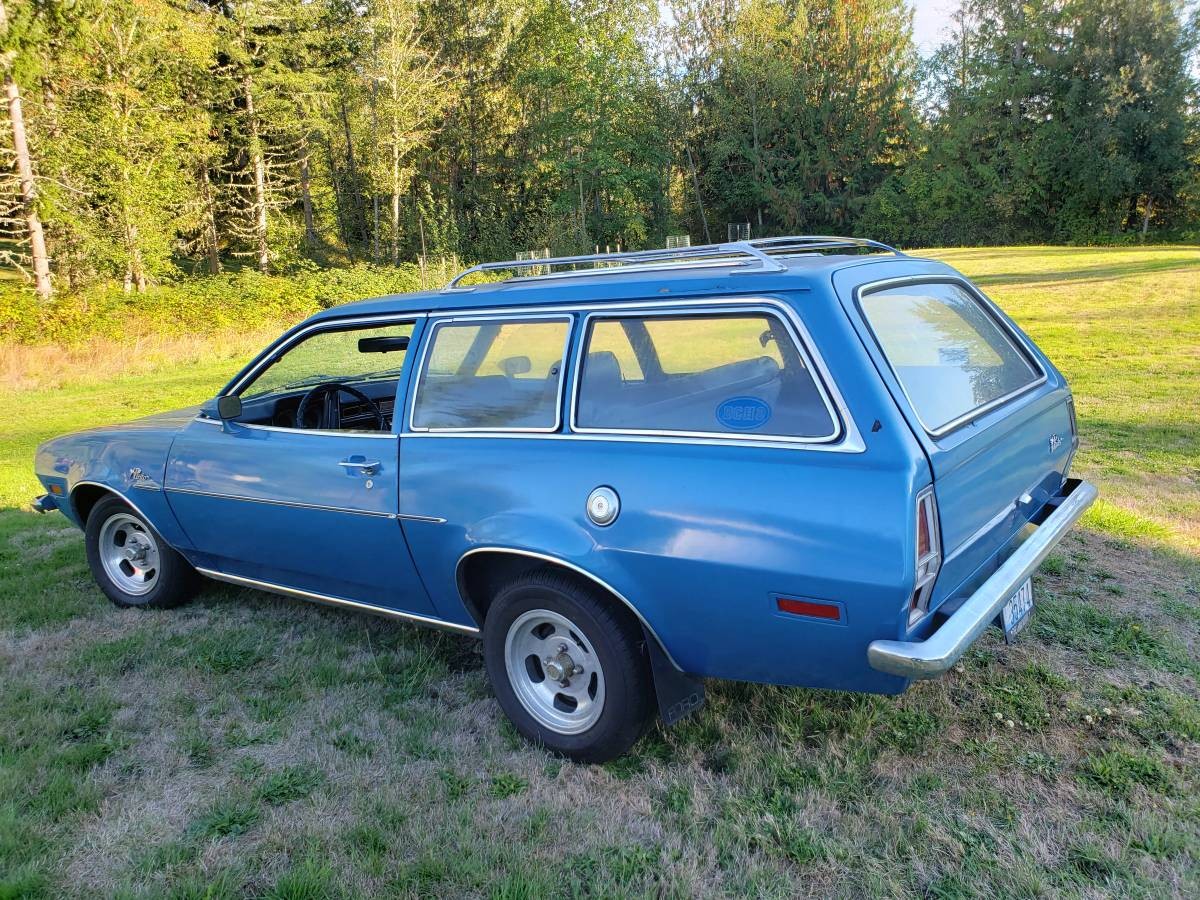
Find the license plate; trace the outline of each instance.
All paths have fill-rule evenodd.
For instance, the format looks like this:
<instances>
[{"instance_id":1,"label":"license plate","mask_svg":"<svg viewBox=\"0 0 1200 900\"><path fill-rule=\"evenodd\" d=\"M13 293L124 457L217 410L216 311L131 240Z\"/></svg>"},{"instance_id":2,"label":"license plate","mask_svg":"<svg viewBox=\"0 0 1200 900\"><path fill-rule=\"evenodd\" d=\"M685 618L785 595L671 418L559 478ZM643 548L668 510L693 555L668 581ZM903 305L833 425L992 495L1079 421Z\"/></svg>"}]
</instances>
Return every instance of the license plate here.
<instances>
[{"instance_id":1,"label":"license plate","mask_svg":"<svg viewBox=\"0 0 1200 900\"><path fill-rule=\"evenodd\" d=\"M1001 613L1001 623L1004 631L1006 642L1011 643L1030 621L1034 603L1031 579L1027 579L1005 603Z\"/></svg>"}]
</instances>

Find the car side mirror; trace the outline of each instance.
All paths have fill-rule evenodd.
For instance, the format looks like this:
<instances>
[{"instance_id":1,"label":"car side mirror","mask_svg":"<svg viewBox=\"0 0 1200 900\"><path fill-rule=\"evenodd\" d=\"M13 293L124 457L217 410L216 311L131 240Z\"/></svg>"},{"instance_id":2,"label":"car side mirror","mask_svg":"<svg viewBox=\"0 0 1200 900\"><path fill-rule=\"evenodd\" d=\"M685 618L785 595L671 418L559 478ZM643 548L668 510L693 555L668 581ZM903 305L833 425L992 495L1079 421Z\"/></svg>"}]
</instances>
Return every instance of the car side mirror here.
<instances>
[{"instance_id":1,"label":"car side mirror","mask_svg":"<svg viewBox=\"0 0 1200 900\"><path fill-rule=\"evenodd\" d=\"M219 418L225 421L238 418L242 413L242 403L240 397L235 395L224 395L217 398L217 411Z\"/></svg>"}]
</instances>

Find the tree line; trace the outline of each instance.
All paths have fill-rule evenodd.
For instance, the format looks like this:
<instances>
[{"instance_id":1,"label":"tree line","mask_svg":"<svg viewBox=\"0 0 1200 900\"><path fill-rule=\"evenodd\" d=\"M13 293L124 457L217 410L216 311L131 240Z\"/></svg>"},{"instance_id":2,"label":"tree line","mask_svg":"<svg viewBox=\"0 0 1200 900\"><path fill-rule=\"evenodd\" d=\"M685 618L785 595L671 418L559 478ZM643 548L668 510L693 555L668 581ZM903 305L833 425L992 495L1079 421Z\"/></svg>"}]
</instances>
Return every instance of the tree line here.
<instances>
[{"instance_id":1,"label":"tree line","mask_svg":"<svg viewBox=\"0 0 1200 900\"><path fill-rule=\"evenodd\" d=\"M1193 233L1200 221L1200 129L1194 68L1199 22L1181 0L962 0L943 46L923 60L913 46L910 11L902 0L631 0L131 0L0 0L0 64L9 110L0 133L0 257L41 295L114 278L135 292L154 281L236 267L282 271L312 263L392 262L439 255L500 259L543 246L559 253L661 245L673 233L704 242L725 240L733 223L754 233L856 233L907 245L1107 240Z\"/></svg>"}]
</instances>

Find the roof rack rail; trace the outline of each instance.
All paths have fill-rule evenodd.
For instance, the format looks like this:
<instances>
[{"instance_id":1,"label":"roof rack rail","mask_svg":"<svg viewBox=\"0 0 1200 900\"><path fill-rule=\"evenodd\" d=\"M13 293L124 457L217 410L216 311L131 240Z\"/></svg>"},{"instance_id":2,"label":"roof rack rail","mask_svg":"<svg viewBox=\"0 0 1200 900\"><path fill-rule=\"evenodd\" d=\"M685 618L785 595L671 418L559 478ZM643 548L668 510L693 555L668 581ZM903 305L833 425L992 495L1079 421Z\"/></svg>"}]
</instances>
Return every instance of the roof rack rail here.
<instances>
[{"instance_id":1,"label":"roof rack rail","mask_svg":"<svg viewBox=\"0 0 1200 900\"><path fill-rule=\"evenodd\" d=\"M547 279L683 268L726 266L734 267L734 274L768 273L785 271L787 267L772 257L839 249L856 249L879 250L903 256L901 251L882 243L865 239L829 236L788 236L690 247L479 263L461 271L443 288L442 292L461 292L473 290L474 286L460 286L460 282L471 274L482 272L538 270L532 274L516 275L517 279ZM552 271L558 267L571 267L565 271Z\"/></svg>"}]
</instances>

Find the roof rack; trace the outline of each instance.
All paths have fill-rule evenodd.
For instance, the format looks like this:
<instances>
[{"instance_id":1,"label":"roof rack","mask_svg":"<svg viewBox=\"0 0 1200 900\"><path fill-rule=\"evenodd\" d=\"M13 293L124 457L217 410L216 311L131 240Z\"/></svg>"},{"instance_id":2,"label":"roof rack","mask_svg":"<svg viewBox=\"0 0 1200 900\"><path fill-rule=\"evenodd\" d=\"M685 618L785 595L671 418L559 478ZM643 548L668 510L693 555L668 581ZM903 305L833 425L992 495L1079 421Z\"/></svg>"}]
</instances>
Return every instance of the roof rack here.
<instances>
[{"instance_id":1,"label":"roof rack","mask_svg":"<svg viewBox=\"0 0 1200 900\"><path fill-rule=\"evenodd\" d=\"M471 274L482 272L536 270L530 274L517 275L511 280L563 278L634 271L652 271L669 269L725 266L734 267L734 274L783 272L788 268L772 256L790 257L806 253L834 250L857 249L882 251L901 256L906 255L895 248L879 242L865 239L833 236L786 236L745 241L677 248L480 263L461 271L443 288L443 292L473 291L473 286L460 286L460 282ZM553 271L559 267L571 267L565 271Z\"/></svg>"}]
</instances>

